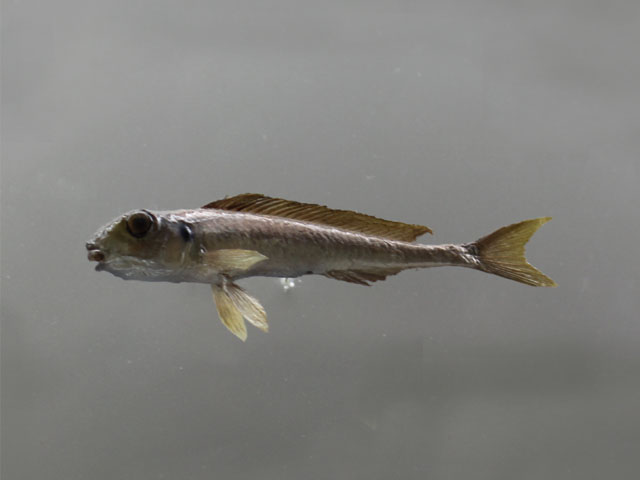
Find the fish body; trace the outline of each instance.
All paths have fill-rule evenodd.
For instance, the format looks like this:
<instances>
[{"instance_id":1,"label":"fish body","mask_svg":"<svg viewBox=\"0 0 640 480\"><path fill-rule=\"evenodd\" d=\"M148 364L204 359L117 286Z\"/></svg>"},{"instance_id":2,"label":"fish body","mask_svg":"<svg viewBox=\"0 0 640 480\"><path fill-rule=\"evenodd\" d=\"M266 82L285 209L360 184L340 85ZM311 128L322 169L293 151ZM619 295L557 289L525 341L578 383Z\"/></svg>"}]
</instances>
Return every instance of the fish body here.
<instances>
[{"instance_id":1,"label":"fish body","mask_svg":"<svg viewBox=\"0 0 640 480\"><path fill-rule=\"evenodd\" d=\"M473 243L457 245L426 245L413 243L416 237L430 231L427 227L384 220L357 213L267 197L257 194L245 194L213 202L199 209L166 211L137 210L123 215L101 229L87 244L89 259L98 262L97 270L104 270L122 278L149 281L210 283L222 322L241 339L247 338L243 318L264 330L268 329L264 310L257 301L233 282L238 279L255 276L288 277L316 274L348 282L368 285L406 269L442 266L461 266L482 270L535 286L554 286L554 282L524 260L524 243L548 218L530 220L505 227Z\"/></svg>"}]
</instances>

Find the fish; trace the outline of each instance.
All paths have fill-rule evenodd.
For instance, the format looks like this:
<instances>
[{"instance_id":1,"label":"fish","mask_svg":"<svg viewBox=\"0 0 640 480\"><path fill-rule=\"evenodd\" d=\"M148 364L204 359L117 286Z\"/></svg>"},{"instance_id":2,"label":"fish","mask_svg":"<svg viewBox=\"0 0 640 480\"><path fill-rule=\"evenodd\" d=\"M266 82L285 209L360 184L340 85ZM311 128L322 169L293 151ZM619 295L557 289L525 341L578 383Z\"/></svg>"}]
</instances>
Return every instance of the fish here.
<instances>
[{"instance_id":1,"label":"fish","mask_svg":"<svg viewBox=\"0 0 640 480\"><path fill-rule=\"evenodd\" d=\"M267 333L269 326L263 305L236 283L240 279L257 276L294 278L306 275L320 275L336 280L367 286L408 269L448 266L465 267L493 274L531 286L554 287L556 283L526 261L525 245L531 237L550 217L535 218L503 227L471 243L430 245L415 243L417 238L432 231L426 226L386 220L353 211L333 209L325 206L270 197L255 193L245 193L209 203L200 208L167 211L135 210L120 216L100 229L86 244L88 259L97 262L96 271L105 271L127 280L204 283L210 285L219 317L228 330L244 342L247 338L246 322Z\"/></svg>"}]
</instances>

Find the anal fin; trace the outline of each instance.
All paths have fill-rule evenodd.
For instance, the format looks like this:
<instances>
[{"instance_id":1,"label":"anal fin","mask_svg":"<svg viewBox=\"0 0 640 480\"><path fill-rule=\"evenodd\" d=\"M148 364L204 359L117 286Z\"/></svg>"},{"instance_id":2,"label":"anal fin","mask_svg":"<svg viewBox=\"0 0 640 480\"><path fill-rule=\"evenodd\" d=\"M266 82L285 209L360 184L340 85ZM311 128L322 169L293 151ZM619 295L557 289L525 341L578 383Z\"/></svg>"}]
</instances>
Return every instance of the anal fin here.
<instances>
[{"instance_id":1,"label":"anal fin","mask_svg":"<svg viewBox=\"0 0 640 480\"><path fill-rule=\"evenodd\" d=\"M364 269L348 270L332 270L324 273L323 275L329 278L362 285L366 286L370 286L370 282L382 281L386 279L387 276L394 275L405 269L403 268L393 267L391 268L379 268L363 270Z\"/></svg>"}]
</instances>

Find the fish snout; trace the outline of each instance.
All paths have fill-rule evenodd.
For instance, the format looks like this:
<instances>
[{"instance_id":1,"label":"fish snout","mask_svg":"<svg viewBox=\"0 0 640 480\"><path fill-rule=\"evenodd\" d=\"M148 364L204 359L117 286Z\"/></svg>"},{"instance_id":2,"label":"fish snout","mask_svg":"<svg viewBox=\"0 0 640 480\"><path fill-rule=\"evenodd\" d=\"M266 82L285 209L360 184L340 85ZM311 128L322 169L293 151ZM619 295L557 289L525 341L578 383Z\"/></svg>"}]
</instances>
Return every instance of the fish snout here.
<instances>
[{"instance_id":1,"label":"fish snout","mask_svg":"<svg viewBox=\"0 0 640 480\"><path fill-rule=\"evenodd\" d=\"M101 262L105 260L105 255L99 248L95 243L89 242L85 245L88 252L88 260L93 261Z\"/></svg>"}]
</instances>

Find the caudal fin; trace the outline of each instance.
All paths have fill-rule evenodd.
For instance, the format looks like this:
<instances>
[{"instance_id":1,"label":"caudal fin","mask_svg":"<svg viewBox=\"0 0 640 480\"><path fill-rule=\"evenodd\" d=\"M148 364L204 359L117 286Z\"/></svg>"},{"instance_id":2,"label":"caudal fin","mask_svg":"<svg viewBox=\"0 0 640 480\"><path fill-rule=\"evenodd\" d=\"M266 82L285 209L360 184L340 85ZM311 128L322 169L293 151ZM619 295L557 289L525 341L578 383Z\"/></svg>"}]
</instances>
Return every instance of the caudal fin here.
<instances>
[{"instance_id":1,"label":"caudal fin","mask_svg":"<svg viewBox=\"0 0 640 480\"><path fill-rule=\"evenodd\" d=\"M525 255L525 245L533 234L537 231L539 227L551 219L551 216L529 220L503 227L469 245L471 251L475 253L480 263L478 269L529 285L536 286L558 286L555 282L527 262Z\"/></svg>"}]
</instances>

